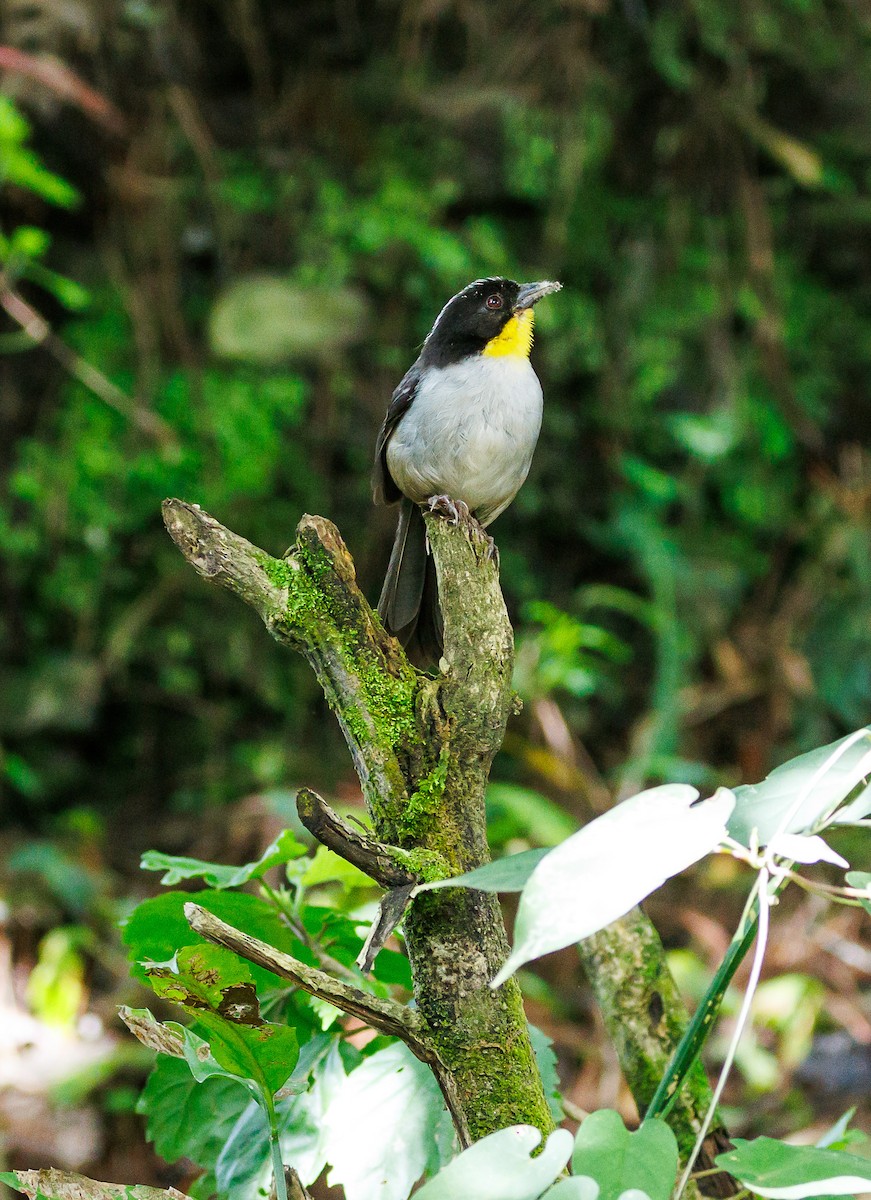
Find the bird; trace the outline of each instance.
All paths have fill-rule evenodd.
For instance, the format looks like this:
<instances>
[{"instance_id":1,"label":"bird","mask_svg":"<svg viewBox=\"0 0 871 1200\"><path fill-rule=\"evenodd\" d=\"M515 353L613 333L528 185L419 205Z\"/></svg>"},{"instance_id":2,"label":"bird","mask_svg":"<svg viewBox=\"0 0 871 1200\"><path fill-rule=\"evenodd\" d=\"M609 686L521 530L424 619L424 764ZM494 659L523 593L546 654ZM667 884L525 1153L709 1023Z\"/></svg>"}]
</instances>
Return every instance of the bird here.
<instances>
[{"instance_id":1,"label":"bird","mask_svg":"<svg viewBox=\"0 0 871 1200\"><path fill-rule=\"evenodd\" d=\"M426 338L419 355L396 388L377 437L373 475L373 497L376 504L400 503L398 526L377 610L387 631L397 637L413 664L425 669L438 663L443 650L443 624L434 565L429 550L422 510L427 507L458 522L461 518L486 528L513 500L528 474L542 421L542 388L530 362L535 304L563 286L548 280L521 284L504 276L474 280L446 303Z\"/></svg>"}]
</instances>

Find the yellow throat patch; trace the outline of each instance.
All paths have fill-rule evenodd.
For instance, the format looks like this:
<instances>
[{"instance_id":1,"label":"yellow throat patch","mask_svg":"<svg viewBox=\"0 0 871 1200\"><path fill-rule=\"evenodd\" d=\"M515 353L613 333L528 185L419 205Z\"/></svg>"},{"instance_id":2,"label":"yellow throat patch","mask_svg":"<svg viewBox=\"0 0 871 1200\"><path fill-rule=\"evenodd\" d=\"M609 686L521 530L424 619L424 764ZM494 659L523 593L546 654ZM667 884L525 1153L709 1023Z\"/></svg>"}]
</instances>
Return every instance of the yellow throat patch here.
<instances>
[{"instance_id":1,"label":"yellow throat patch","mask_svg":"<svg viewBox=\"0 0 871 1200\"><path fill-rule=\"evenodd\" d=\"M522 310L511 317L498 335L488 342L482 352L486 356L505 356L523 358L529 358L533 340L533 325L534 319L532 307Z\"/></svg>"}]
</instances>

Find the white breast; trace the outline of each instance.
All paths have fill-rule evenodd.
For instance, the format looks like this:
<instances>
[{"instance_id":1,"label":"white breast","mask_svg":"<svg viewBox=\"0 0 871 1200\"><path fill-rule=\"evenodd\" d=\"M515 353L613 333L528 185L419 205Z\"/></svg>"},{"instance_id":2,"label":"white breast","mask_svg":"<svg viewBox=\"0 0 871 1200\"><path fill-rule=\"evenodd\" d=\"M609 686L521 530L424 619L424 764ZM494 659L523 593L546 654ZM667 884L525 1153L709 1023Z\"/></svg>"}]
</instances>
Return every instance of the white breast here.
<instances>
[{"instance_id":1,"label":"white breast","mask_svg":"<svg viewBox=\"0 0 871 1200\"><path fill-rule=\"evenodd\" d=\"M430 369L418 386L414 399L391 436L386 454L389 471L402 492L420 504L436 493L464 501L484 525L490 522L509 504L527 476L541 426L542 394L539 382L527 358L478 356L443 368Z\"/></svg>"}]
</instances>

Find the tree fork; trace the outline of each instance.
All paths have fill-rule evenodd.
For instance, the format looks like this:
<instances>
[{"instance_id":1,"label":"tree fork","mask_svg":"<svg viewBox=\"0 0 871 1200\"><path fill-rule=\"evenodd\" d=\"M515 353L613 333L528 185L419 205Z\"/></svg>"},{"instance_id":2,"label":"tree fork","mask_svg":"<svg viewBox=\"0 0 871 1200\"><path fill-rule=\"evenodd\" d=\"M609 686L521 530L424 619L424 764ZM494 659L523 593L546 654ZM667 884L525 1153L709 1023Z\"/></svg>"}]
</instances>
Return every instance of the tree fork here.
<instances>
[{"instance_id":1,"label":"tree fork","mask_svg":"<svg viewBox=\"0 0 871 1200\"><path fill-rule=\"evenodd\" d=\"M231 590L255 608L274 637L303 653L313 668L349 745L378 841L363 846L373 856L394 851L396 865L414 873L452 875L488 862L484 799L490 765L501 744L511 705L512 635L494 564L488 559L486 542L463 526L453 527L440 518L427 518L446 615L445 657L435 681L413 669L396 641L387 635L357 586L352 561L335 526L321 517L302 517L295 544L281 560L272 557L224 527L197 506L170 499L163 506L165 525L184 556L202 576ZM488 985L509 951L497 898L463 888L418 896L404 921L420 1027L415 1036L431 1047L433 1065L463 1147L506 1125L527 1122L548 1133L554 1126L531 1047L519 987L513 979L494 993ZM326 818L334 850L339 827Z\"/></svg>"},{"instance_id":2,"label":"tree fork","mask_svg":"<svg viewBox=\"0 0 871 1200\"><path fill-rule=\"evenodd\" d=\"M305 655L339 721L357 771L376 836L359 836L315 794L304 789L298 800L303 821L319 840L361 867L384 887L397 887L414 878L440 878L468 871L489 861L484 801L491 763L501 745L512 706L513 638L488 540L471 526L425 515L445 619L445 649L437 679L416 672L357 588L353 562L336 528L322 517L303 516L294 546L279 560L227 529L197 506L169 499L162 506L167 529L186 559L205 577L236 593L257 611L274 637ZM509 953L499 902L486 892L456 888L418 894L405 917L405 934L415 984L414 1052L431 1062L463 1146L509 1124L530 1123L546 1134L554 1127L531 1048L519 987L514 978L494 992L488 984ZM585 943L581 953L629 1084L643 1112L652 1072L661 1070L686 1017L651 924L639 913L642 928L618 924ZM699 1071L677 1105L678 1126L697 1127L712 1093ZM648 990L627 987L640 954L657 979L656 994L665 1011L653 1037L635 1038L654 1021Z\"/></svg>"}]
</instances>

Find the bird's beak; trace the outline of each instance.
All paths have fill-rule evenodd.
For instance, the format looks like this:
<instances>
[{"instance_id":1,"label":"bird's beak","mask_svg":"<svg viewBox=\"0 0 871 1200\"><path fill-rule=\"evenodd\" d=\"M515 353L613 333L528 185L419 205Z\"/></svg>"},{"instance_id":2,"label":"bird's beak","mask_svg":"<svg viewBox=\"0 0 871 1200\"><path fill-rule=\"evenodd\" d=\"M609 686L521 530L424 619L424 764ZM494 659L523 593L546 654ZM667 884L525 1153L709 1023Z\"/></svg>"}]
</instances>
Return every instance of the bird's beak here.
<instances>
[{"instance_id":1,"label":"bird's beak","mask_svg":"<svg viewBox=\"0 0 871 1200\"><path fill-rule=\"evenodd\" d=\"M524 284L520 287L513 311L518 312L532 307L542 298L547 295L561 290L562 284L556 281L544 281Z\"/></svg>"}]
</instances>

